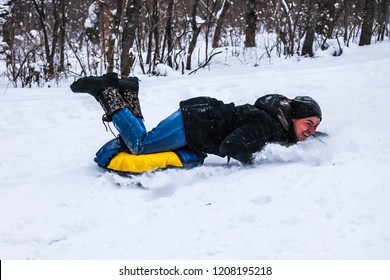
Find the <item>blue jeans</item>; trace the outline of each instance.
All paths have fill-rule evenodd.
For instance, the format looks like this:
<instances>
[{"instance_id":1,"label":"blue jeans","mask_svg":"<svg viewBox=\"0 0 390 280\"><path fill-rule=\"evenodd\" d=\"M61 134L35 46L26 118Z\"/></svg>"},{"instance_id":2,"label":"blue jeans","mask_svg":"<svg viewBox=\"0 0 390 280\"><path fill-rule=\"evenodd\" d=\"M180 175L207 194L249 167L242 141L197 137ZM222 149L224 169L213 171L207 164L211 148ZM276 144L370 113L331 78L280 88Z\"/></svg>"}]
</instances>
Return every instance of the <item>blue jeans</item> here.
<instances>
[{"instance_id":1,"label":"blue jeans","mask_svg":"<svg viewBox=\"0 0 390 280\"><path fill-rule=\"evenodd\" d=\"M135 117L129 109L125 108L119 110L112 115L112 120L119 133L127 146L133 154L147 154L159 152L170 151L183 147L187 144L185 137L184 125L183 124L182 114L180 110L177 111L159 123L155 128L148 132L147 131L143 123L142 119Z\"/></svg>"}]
</instances>

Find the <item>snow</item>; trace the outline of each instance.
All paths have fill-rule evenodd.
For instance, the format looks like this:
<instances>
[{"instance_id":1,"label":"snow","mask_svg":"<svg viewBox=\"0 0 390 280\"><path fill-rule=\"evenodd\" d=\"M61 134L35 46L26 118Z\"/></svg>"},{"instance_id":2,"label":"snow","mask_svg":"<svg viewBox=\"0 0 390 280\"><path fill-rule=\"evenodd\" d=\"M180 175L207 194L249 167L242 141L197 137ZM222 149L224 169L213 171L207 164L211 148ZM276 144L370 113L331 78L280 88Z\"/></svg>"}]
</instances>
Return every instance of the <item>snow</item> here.
<instances>
[{"instance_id":1,"label":"snow","mask_svg":"<svg viewBox=\"0 0 390 280\"><path fill-rule=\"evenodd\" d=\"M94 2L89 6L88 11L88 17L85 21L84 26L86 28L92 28L94 27L97 20L97 14L96 14L99 8L95 2Z\"/></svg>"},{"instance_id":2,"label":"snow","mask_svg":"<svg viewBox=\"0 0 390 280\"><path fill-rule=\"evenodd\" d=\"M234 161L228 166L225 159L210 155L203 166L189 170L170 170L143 175L130 179L111 174L97 167L93 160L96 150L113 137L101 123L102 109L90 95L71 93L69 86L73 79L61 83L60 87L24 89L7 87L7 82L1 79L0 108L0 259L271 259L390 259L390 187L390 132L388 128L390 121L389 104L390 42L370 46L345 48L342 57L333 57L324 51L315 58L275 60L271 64L257 67L230 62L213 60L211 67L188 76L149 77L140 75L140 96L147 127L151 128L177 108L180 100L196 96L207 95L238 104L253 103L257 97L270 93L279 93L287 96L310 95L320 103L323 111L323 121L318 129L331 135L320 140L312 139L288 148L271 144L256 156L256 166L244 167ZM140 181L146 189L136 187Z\"/></svg>"}]
</instances>

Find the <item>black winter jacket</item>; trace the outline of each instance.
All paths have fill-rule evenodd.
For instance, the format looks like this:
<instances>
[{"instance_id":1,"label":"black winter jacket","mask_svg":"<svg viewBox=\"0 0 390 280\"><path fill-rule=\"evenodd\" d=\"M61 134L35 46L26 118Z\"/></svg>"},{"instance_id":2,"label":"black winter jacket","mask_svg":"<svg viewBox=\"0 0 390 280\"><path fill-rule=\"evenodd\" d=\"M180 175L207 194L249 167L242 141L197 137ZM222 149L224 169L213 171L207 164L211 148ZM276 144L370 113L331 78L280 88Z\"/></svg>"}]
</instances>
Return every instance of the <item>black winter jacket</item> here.
<instances>
[{"instance_id":1,"label":"black winter jacket","mask_svg":"<svg viewBox=\"0 0 390 280\"><path fill-rule=\"evenodd\" d=\"M179 104L182 112L185 132L188 146L202 152L213 154L223 157L228 156L233 158L243 163L252 163L253 159L253 154L261 150L268 143L278 143L286 145L297 142L291 123L291 100L282 95L274 94L261 97L252 105L248 104L237 106L232 103L226 104L216 99L208 97L198 97L183 101Z\"/></svg>"}]
</instances>

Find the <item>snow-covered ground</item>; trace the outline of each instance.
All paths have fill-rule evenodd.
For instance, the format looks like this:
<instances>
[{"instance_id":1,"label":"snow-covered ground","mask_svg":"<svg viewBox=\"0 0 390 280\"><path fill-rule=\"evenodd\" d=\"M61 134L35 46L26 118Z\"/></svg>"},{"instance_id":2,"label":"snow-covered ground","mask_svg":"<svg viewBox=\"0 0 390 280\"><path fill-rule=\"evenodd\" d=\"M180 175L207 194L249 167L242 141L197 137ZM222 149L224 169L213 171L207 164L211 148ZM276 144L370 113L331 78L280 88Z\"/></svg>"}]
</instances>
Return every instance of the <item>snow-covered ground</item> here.
<instances>
[{"instance_id":1,"label":"snow-covered ground","mask_svg":"<svg viewBox=\"0 0 390 280\"><path fill-rule=\"evenodd\" d=\"M73 79L63 83L60 88L6 89L6 81L1 81L0 89L0 259L365 259L390 259L390 102L390 42L370 46L345 48L343 56L333 57L321 52L315 59L282 60L258 67L240 65L238 60L213 64L210 71L206 69L189 76L141 77L141 99L147 127L151 128L177 108L180 100L202 95L211 96L237 104L252 103L260 96L270 93L280 93L292 98L298 95L310 95L322 105L323 121L318 129L331 135L321 141L314 139L288 148L271 145L257 155L257 164L247 169L234 162L227 166L225 159L209 155L203 167L187 170L168 170L127 179L108 173L96 166L93 160L95 152L113 136L101 123L102 109L90 95L70 93L69 86ZM147 189L133 187L136 181L142 183Z\"/></svg>"}]
</instances>

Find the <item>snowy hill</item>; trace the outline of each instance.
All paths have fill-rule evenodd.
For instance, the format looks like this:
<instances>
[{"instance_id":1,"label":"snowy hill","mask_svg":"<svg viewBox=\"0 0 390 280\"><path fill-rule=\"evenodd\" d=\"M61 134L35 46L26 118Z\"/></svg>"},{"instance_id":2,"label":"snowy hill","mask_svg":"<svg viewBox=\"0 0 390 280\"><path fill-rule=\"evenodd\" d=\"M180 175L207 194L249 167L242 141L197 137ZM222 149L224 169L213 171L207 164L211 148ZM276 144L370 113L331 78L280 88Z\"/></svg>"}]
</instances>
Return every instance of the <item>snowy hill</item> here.
<instances>
[{"instance_id":1,"label":"snowy hill","mask_svg":"<svg viewBox=\"0 0 390 280\"><path fill-rule=\"evenodd\" d=\"M225 159L209 155L204 166L190 170L169 170L127 179L108 173L96 166L93 160L96 151L114 136L101 125L102 110L97 102L88 94L73 94L69 89L70 80L62 84L60 88L6 89L6 82L1 81L0 111L0 259L390 259L390 253L390 131L390 93L389 88L390 66L390 42L370 46L345 48L343 56L333 57L323 53L314 59L276 61L273 65L255 67L239 65L213 64L210 71L202 70L191 76L141 77L141 91L140 96L147 127L151 128L177 108L180 100L202 95L210 96L238 104L253 103L259 96L270 93L280 93L292 98L298 95L310 95L321 104L324 120L318 129L331 135L321 142L315 139L288 148L271 145L257 155L257 165L246 169L234 161L228 166ZM134 182L141 182L147 189L136 188Z\"/></svg>"}]
</instances>

